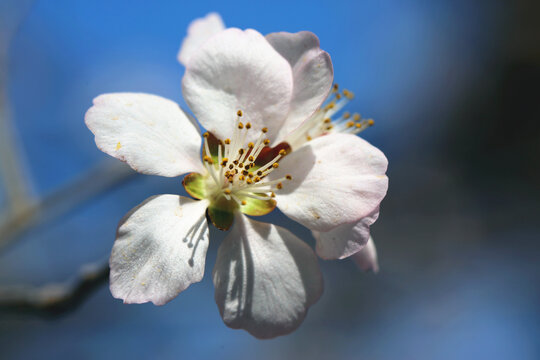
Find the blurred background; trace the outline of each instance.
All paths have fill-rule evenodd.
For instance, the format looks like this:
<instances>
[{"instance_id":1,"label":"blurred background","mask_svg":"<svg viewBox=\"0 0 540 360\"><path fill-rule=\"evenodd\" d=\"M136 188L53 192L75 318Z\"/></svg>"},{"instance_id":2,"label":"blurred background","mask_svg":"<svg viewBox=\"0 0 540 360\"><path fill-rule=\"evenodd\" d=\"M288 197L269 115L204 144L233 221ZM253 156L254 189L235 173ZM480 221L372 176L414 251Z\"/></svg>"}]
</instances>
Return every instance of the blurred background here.
<instances>
[{"instance_id":1,"label":"blurred background","mask_svg":"<svg viewBox=\"0 0 540 360\"><path fill-rule=\"evenodd\" d=\"M233 359L540 359L540 220L540 21L540 4L536 1L395 0L377 1L168 1L142 1L0 0L0 337L2 359L195 359L210 358ZM335 81L357 94L347 109L375 119L376 125L361 134L389 157L390 188L372 232L379 251L380 273L361 273L351 261L321 261L326 290L301 327L291 335L259 342L244 331L228 329L223 323L213 299L211 272L223 233L213 231L204 281L195 284L166 306L124 305L111 297L103 268L113 243L117 223L125 213L151 195L169 193L185 195L180 179L138 175L99 151L82 120L94 97L104 92L131 91L159 94L185 105L181 93L182 68L175 57L190 21L211 11L220 12L227 26L256 29L262 32L310 30L317 34L334 61ZM313 245L309 232L274 212L271 217Z\"/></svg>"}]
</instances>

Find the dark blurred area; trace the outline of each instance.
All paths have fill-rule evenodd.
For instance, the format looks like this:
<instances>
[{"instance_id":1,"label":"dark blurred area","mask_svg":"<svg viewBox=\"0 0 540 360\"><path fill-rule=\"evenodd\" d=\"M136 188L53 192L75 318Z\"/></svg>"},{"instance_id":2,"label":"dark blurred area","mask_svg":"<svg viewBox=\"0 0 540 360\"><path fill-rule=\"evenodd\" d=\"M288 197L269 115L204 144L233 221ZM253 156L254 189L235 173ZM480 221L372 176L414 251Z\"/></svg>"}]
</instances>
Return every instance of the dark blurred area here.
<instances>
[{"instance_id":1,"label":"dark blurred area","mask_svg":"<svg viewBox=\"0 0 540 360\"><path fill-rule=\"evenodd\" d=\"M278 3L266 5L243 2L197 4L125 2L88 2L4 1L0 7L2 114L1 140L18 150L19 170L30 186L29 207L15 210L22 214L14 222L5 211L0 236L0 298L32 293L31 286L81 281L88 285L77 300L51 312L31 305L0 307L0 342L3 359L209 358L326 359L540 359L540 220L540 21L539 1L393 1L386 2ZM322 299L312 307L304 324L292 335L262 342L223 325L213 299L212 270L222 233L214 231L207 259L206 278L163 307L124 305L110 295L106 282L92 282L104 275L98 271L111 249L117 222L128 211L149 196L164 193L184 193L179 180L136 175L100 154L83 122L84 113L97 94L113 91L142 91L169 97L183 105L180 82L183 70L174 57L190 20L216 10L229 26L257 28L260 32L312 30L321 38L321 46L333 56L335 80L358 94L348 109L376 118L376 126L361 134L389 157L390 187L378 220L372 227L381 269L378 274L361 273L351 261L320 261L326 286ZM272 218L313 245L309 232L277 213ZM9 210L15 198L7 189L9 175L3 168L0 205ZM48 293L62 296L62 286L52 286Z\"/></svg>"}]
</instances>

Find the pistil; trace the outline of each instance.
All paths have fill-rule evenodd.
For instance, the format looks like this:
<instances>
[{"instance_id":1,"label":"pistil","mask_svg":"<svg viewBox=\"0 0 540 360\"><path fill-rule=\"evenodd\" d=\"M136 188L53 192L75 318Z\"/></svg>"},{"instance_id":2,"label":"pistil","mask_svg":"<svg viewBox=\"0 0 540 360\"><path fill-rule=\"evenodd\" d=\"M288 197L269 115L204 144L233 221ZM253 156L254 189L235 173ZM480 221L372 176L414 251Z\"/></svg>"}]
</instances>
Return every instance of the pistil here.
<instances>
[{"instance_id":1,"label":"pistil","mask_svg":"<svg viewBox=\"0 0 540 360\"><path fill-rule=\"evenodd\" d=\"M204 133L204 150L203 163L212 180L207 184L209 196L217 201L221 196L228 201L234 201L239 207L247 205L247 201L241 198L246 197L258 200L269 200L275 195L274 191L281 189L284 182L293 178L289 175L277 180L267 181L266 177L275 169L279 167L279 160L287 153L282 148L276 156L264 164L256 164L257 159L263 150L271 142L266 138L267 128L263 128L260 135L255 142L245 143L248 131L252 129L251 123L247 122L245 124L241 121L244 114L238 109L235 125L235 130L231 137L222 141L218 140L217 151L217 162L211 156L209 141L210 133Z\"/></svg>"}]
</instances>

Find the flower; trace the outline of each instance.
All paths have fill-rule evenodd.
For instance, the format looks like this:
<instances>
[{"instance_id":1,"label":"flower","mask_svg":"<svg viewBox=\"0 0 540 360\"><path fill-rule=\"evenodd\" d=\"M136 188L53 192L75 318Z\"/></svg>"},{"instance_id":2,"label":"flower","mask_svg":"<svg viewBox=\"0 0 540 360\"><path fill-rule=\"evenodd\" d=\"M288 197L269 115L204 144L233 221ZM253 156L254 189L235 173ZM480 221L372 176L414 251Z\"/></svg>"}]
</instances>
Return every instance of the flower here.
<instances>
[{"instance_id":1,"label":"flower","mask_svg":"<svg viewBox=\"0 0 540 360\"><path fill-rule=\"evenodd\" d=\"M174 102L155 95L128 93L105 94L94 99L94 105L86 112L85 123L94 134L97 146L106 153L125 162L140 173L173 177L186 174L182 182L193 199L175 195L160 195L149 198L132 210L121 220L110 259L112 295L129 303L151 302L160 306L171 300L190 285L202 279L209 240L207 217L219 228L231 230L220 246L213 274L216 302L226 324L233 328L242 328L259 338L269 338L290 333L300 325L309 307L319 299L323 289L322 278L316 256L310 247L289 231L279 226L256 221L248 217L266 214L277 206L284 214L324 237L332 238L333 231L361 222L368 224L387 190L386 159L380 151L357 136L335 133L315 138L293 149L284 140L307 119L315 115L331 90L333 76L332 65L328 54L320 49L318 39L310 32L269 34L266 38L254 30L229 29L204 32L204 20L192 24L179 57L187 65L182 85L184 98L198 120L209 131L204 134L202 162L200 152L201 136L197 123ZM206 39L189 38L205 32ZM215 28L216 19L209 18Z\"/></svg>"},{"instance_id":2,"label":"flower","mask_svg":"<svg viewBox=\"0 0 540 360\"><path fill-rule=\"evenodd\" d=\"M295 34L281 32L268 34L266 38L278 52L290 62L293 68L294 80L294 90L296 101L311 101L310 106L316 105L317 109L307 120L302 108L293 106L280 136L287 136L284 140L291 151L297 149L313 139L324 135L336 133L358 134L374 124L373 119L363 119L359 113L340 112L354 96L352 92L345 89L339 93L338 84L333 85L331 96L320 97L326 92L313 93L305 89L311 86L329 86L328 77L317 77L317 66L309 66L318 62L309 59L327 57L326 53L320 52L318 39L310 32L302 32ZM365 259L372 259L371 263L364 261L359 267L364 270L378 271L377 257L374 243L368 244L370 237L369 226L378 218L378 207L374 212L354 223L347 223L330 231L312 231L317 244L316 249L318 255L325 259L342 259L360 252L371 254ZM206 17L193 20L188 29L188 35L184 40L178 54L178 61L186 66L190 58L204 42L226 29L224 23L218 13L209 13ZM359 263L354 259L363 259L360 253L352 259ZM326 104L321 107L321 101L326 100Z\"/></svg>"}]
</instances>

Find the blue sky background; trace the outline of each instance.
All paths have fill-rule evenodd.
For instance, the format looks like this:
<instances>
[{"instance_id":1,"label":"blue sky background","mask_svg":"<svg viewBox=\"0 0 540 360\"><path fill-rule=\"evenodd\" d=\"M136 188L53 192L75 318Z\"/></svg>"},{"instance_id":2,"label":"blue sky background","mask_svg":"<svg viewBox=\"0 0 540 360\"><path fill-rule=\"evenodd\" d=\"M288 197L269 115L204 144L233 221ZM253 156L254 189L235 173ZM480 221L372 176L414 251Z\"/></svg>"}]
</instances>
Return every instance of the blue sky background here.
<instances>
[{"instance_id":1,"label":"blue sky background","mask_svg":"<svg viewBox=\"0 0 540 360\"><path fill-rule=\"evenodd\" d=\"M360 273L350 261L321 262L326 293L310 311L305 323L292 335L267 341L258 341L245 332L228 329L223 323L213 299L211 271L222 234L214 230L207 261L205 280L194 285L166 306L126 305L112 298L106 285L74 312L54 320L0 313L0 343L5 359L118 359L287 358L335 359L538 359L539 313L538 262L532 254L538 250L538 225L522 216L513 222L514 208L538 210L537 189L524 179L500 178L480 149L485 134L495 131L486 120L495 110L497 88L505 60L516 54L500 43L509 43L508 25L516 15L499 2L397 0L379 1L196 1L2 1L0 20L12 38L7 54L7 97L16 131L13 136L21 147L32 193L44 197L108 159L97 148L82 119L93 98L104 92L129 91L155 93L183 104L181 89L182 67L175 58L189 21L213 11L219 12L228 26L256 29L261 32L310 30L319 36L322 48L332 56L336 82L357 94L347 109L375 119L376 125L361 135L385 152L390 160L390 190L372 234L379 249L381 271L378 275ZM184 193L180 180L140 176L60 218L30 230L0 255L0 285L59 282L74 276L81 264L107 258L115 236L116 224L126 212L149 196L162 193ZM307 231L278 214L271 214L270 221L278 221L312 244ZM496 132L485 144L502 142L504 137Z\"/></svg>"}]
</instances>

